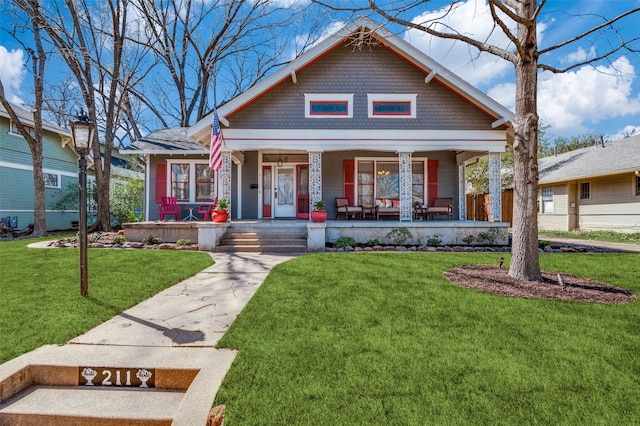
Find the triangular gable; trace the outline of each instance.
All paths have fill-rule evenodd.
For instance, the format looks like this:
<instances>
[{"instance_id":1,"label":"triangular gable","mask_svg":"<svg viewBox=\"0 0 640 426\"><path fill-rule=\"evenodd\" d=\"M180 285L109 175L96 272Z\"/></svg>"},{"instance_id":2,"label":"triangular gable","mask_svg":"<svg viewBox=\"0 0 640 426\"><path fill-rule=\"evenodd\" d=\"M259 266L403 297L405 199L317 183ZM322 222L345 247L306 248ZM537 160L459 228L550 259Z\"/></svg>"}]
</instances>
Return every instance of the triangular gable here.
<instances>
[{"instance_id":1,"label":"triangular gable","mask_svg":"<svg viewBox=\"0 0 640 426\"><path fill-rule=\"evenodd\" d=\"M497 128L513 121L513 114L507 109L408 43L368 18L360 17L325 39L309 50L254 86L218 108L218 114L223 125L229 126L228 117L250 104L288 79L295 79L296 73L302 70L344 43L346 39L356 32L366 32L383 46L392 52L422 71L425 75L425 82L435 80L494 120L493 127ZM212 114L208 114L187 130L188 135L198 140L208 141L208 135L212 121Z\"/></svg>"}]
</instances>

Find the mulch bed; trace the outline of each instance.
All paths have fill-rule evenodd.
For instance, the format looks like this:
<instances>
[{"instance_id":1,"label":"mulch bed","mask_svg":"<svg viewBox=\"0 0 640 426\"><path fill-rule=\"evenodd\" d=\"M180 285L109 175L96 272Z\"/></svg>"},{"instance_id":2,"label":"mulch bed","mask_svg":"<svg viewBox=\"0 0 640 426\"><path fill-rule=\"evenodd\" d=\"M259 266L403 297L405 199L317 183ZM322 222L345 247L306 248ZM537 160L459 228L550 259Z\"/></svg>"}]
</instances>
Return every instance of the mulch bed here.
<instances>
[{"instance_id":1,"label":"mulch bed","mask_svg":"<svg viewBox=\"0 0 640 426\"><path fill-rule=\"evenodd\" d=\"M567 274L560 274L565 284L564 290L558 281L557 272L549 271L541 271L543 278L542 282L515 279L508 275L508 269L493 265L466 265L453 268L444 272L444 276L454 284L465 287L506 296L588 302L616 304L623 304L635 301L636 297L632 291L603 283Z\"/></svg>"}]
</instances>

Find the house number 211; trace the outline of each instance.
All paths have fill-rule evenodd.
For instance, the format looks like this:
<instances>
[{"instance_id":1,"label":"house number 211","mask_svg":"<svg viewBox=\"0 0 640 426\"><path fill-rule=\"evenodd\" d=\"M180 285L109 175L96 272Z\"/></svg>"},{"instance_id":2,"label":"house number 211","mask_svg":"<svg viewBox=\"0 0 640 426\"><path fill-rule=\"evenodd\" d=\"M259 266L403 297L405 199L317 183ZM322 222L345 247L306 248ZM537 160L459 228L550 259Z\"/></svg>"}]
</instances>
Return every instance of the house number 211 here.
<instances>
[{"instance_id":1,"label":"house number 211","mask_svg":"<svg viewBox=\"0 0 640 426\"><path fill-rule=\"evenodd\" d=\"M155 369L135 368L122 368L100 367L79 367L79 384L86 386L119 386L149 388L154 387Z\"/></svg>"}]
</instances>

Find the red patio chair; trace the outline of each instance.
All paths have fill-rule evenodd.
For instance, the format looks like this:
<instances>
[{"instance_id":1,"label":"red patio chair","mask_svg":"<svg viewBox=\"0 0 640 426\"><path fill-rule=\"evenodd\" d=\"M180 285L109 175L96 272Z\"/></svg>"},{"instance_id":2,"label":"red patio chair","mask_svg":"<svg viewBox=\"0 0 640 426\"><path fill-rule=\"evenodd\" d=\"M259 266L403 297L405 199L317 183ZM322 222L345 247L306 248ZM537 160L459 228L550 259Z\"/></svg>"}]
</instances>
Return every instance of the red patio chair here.
<instances>
[{"instance_id":1,"label":"red patio chair","mask_svg":"<svg viewBox=\"0 0 640 426\"><path fill-rule=\"evenodd\" d=\"M204 216L203 220L206 221L211 220L211 212L214 208L215 206L216 205L213 204L209 205L200 205L196 216L197 216L198 220L200 220L200 215Z\"/></svg>"},{"instance_id":2,"label":"red patio chair","mask_svg":"<svg viewBox=\"0 0 640 426\"><path fill-rule=\"evenodd\" d=\"M162 221L166 215L171 215L175 216L177 221L181 220L180 219L180 207L177 203L176 197L162 197L162 203L158 206L160 219Z\"/></svg>"}]
</instances>

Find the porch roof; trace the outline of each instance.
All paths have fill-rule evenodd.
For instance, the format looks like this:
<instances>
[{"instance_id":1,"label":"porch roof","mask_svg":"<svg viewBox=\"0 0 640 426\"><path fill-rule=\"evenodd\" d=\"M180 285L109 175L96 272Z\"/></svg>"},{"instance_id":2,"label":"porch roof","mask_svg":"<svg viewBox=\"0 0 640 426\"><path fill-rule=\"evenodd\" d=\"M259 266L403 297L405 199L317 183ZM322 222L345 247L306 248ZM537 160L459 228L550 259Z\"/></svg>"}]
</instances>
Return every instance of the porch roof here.
<instances>
[{"instance_id":1,"label":"porch roof","mask_svg":"<svg viewBox=\"0 0 640 426\"><path fill-rule=\"evenodd\" d=\"M191 137L187 136L186 128L170 128L155 131L144 137L132 143L128 148L119 150L122 154L145 155L172 155L177 153L182 154L190 154L203 155L208 154L208 149L198 143Z\"/></svg>"}]
</instances>

